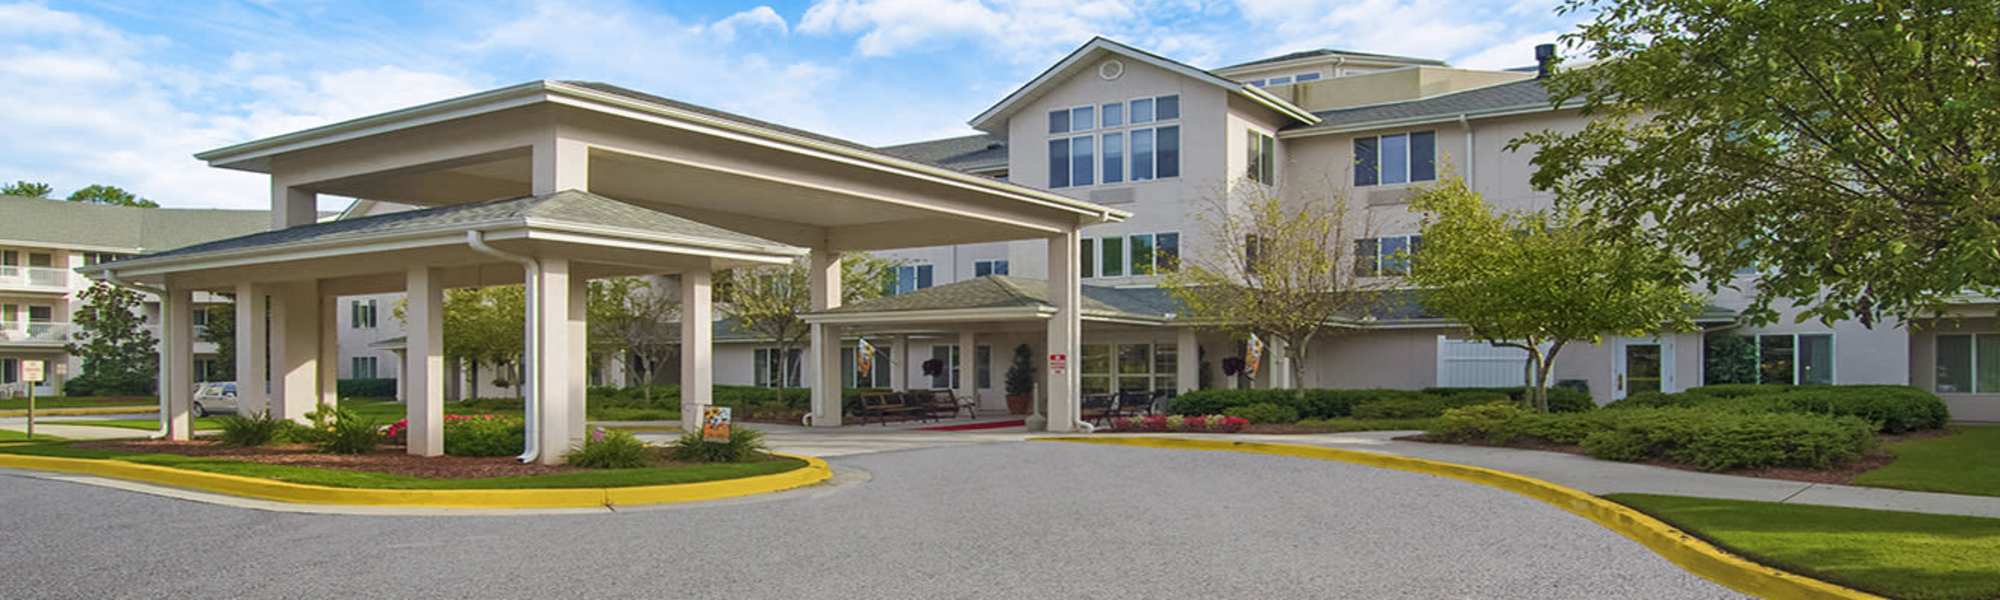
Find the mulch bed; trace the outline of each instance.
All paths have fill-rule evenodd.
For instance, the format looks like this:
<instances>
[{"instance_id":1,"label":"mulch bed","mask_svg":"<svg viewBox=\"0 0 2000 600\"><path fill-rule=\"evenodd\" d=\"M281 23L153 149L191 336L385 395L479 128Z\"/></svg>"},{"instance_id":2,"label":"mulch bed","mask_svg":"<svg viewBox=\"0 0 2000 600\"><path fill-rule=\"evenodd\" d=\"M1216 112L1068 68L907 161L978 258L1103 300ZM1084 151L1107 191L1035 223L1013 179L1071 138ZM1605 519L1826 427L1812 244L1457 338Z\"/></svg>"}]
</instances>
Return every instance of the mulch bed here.
<instances>
[{"instance_id":1,"label":"mulch bed","mask_svg":"<svg viewBox=\"0 0 2000 600\"><path fill-rule=\"evenodd\" d=\"M1815 469L1778 467L1707 471L1689 465L1659 460L1644 461L1639 464L1689 471L1828 484L1850 484L1858 475L1887 465L1894 461L1894 456L1880 447L1900 441L1940 437L1951 434L1950 430L1941 429L1900 434L1878 434L1878 448L1867 452L1859 459L1842 466L1828 469ZM1581 446L1534 443L1499 445L1476 443L1444 442L1419 434L1394 438L1400 441L1538 450L1587 456Z\"/></svg>"},{"instance_id":2,"label":"mulch bed","mask_svg":"<svg viewBox=\"0 0 2000 600\"><path fill-rule=\"evenodd\" d=\"M402 445L384 445L372 453L356 455L321 454L309 445L289 444L247 448L231 447L205 440L185 441L145 440L140 441L77 442L74 447L134 453L151 453L220 458L267 464L363 471L436 479L465 479L552 474L580 470L575 467L563 465L520 464L512 457L473 457L457 456L421 457L408 454Z\"/></svg>"}]
</instances>

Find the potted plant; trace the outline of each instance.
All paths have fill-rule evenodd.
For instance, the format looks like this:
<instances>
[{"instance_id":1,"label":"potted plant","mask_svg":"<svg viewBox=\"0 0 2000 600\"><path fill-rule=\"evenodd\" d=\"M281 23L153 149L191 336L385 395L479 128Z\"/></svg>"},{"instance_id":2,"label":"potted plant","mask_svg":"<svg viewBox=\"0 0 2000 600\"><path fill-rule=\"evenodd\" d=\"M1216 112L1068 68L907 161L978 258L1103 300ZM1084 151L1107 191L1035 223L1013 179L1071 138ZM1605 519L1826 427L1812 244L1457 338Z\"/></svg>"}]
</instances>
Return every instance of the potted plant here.
<instances>
[{"instance_id":1,"label":"potted plant","mask_svg":"<svg viewBox=\"0 0 2000 600\"><path fill-rule=\"evenodd\" d=\"M1032 406L1035 379L1031 348L1027 345L1022 343L1014 349L1013 358L1005 377L1005 388L1009 414L1020 415L1028 414Z\"/></svg>"}]
</instances>

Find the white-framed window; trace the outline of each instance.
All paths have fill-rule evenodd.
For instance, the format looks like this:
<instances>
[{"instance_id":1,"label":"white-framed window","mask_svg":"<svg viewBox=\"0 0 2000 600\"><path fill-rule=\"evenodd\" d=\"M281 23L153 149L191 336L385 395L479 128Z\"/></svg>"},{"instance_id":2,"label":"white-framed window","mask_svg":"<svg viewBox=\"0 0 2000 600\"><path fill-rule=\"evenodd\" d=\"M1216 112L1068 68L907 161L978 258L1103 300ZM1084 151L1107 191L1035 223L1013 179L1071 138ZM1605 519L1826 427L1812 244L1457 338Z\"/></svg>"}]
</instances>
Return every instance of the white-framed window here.
<instances>
[{"instance_id":1,"label":"white-framed window","mask_svg":"<svg viewBox=\"0 0 2000 600\"><path fill-rule=\"evenodd\" d=\"M1009 261L1004 259L997 259L995 260L978 260L973 263L976 277L984 277L998 275L1009 275Z\"/></svg>"},{"instance_id":2,"label":"white-framed window","mask_svg":"<svg viewBox=\"0 0 2000 600\"><path fill-rule=\"evenodd\" d=\"M1421 251L1421 235L1398 235L1355 240L1355 256L1357 275L1365 277L1388 276L1402 276L1408 274L1414 257Z\"/></svg>"},{"instance_id":3,"label":"white-framed window","mask_svg":"<svg viewBox=\"0 0 2000 600\"><path fill-rule=\"evenodd\" d=\"M1296 74L1277 76L1264 79L1248 80L1243 83L1256 87L1265 87L1297 83L1317 80L1321 78L1321 74L1317 72L1307 72Z\"/></svg>"},{"instance_id":4,"label":"white-framed window","mask_svg":"<svg viewBox=\"0 0 2000 600\"><path fill-rule=\"evenodd\" d=\"M1099 394L1115 392L1152 392L1158 390L1176 390L1177 362L1177 349L1171 344L1132 343L1128 344L1083 344L1079 367L1082 394Z\"/></svg>"},{"instance_id":5,"label":"white-framed window","mask_svg":"<svg viewBox=\"0 0 2000 600\"><path fill-rule=\"evenodd\" d=\"M903 265L896 268L896 276L893 282L893 288L889 291L891 295L910 293L915 291L932 287L934 270L933 264L917 264L915 265Z\"/></svg>"},{"instance_id":6,"label":"white-framed window","mask_svg":"<svg viewBox=\"0 0 2000 600\"><path fill-rule=\"evenodd\" d=\"M378 378L378 357L366 356L351 357L351 365L350 378L357 379L373 379Z\"/></svg>"},{"instance_id":7,"label":"white-framed window","mask_svg":"<svg viewBox=\"0 0 2000 600\"><path fill-rule=\"evenodd\" d=\"M754 350L753 363L756 369L754 376L754 385L761 387L779 387L776 382L785 381L784 387L801 387L802 349L795 348L781 354L777 348L759 348ZM783 364L779 360L780 356L784 356L788 359Z\"/></svg>"},{"instance_id":8,"label":"white-framed window","mask_svg":"<svg viewBox=\"0 0 2000 600\"><path fill-rule=\"evenodd\" d=\"M1048 114L1048 187L1054 189L1178 177L1181 146L1178 94L1135 99L1124 102L1051 110Z\"/></svg>"},{"instance_id":9,"label":"white-framed window","mask_svg":"<svg viewBox=\"0 0 2000 600\"><path fill-rule=\"evenodd\" d=\"M1100 257L1098 275L1105 277L1115 277L1124 276L1126 264L1125 241L1123 237L1108 237L1099 239Z\"/></svg>"},{"instance_id":10,"label":"white-framed window","mask_svg":"<svg viewBox=\"0 0 2000 600\"><path fill-rule=\"evenodd\" d=\"M975 349L975 357L976 389L992 389L992 346L978 345Z\"/></svg>"},{"instance_id":11,"label":"white-framed window","mask_svg":"<svg viewBox=\"0 0 2000 600\"><path fill-rule=\"evenodd\" d=\"M931 360L940 360L944 362L943 368L939 374L930 376L930 384L932 389L957 389L960 381L959 371L960 357L959 348L955 345L947 345L942 344L931 346Z\"/></svg>"},{"instance_id":12,"label":"white-framed window","mask_svg":"<svg viewBox=\"0 0 2000 600\"><path fill-rule=\"evenodd\" d=\"M1354 170L1354 186L1364 186L1399 184L1436 180L1436 142L1434 130L1375 136L1358 137L1353 140L1355 161Z\"/></svg>"},{"instance_id":13,"label":"white-framed window","mask_svg":"<svg viewBox=\"0 0 2000 600\"><path fill-rule=\"evenodd\" d=\"M0 384L11 384L20 382L20 360L15 358L0 358Z\"/></svg>"},{"instance_id":14,"label":"white-framed window","mask_svg":"<svg viewBox=\"0 0 2000 600\"><path fill-rule=\"evenodd\" d=\"M352 301L350 306L351 328L358 329L374 328L377 326L378 306L377 300L373 299Z\"/></svg>"},{"instance_id":15,"label":"white-framed window","mask_svg":"<svg viewBox=\"0 0 2000 600\"><path fill-rule=\"evenodd\" d=\"M1941 394L2000 393L2000 334L1983 333L1979 334L1940 334L1935 339L1935 375L1934 391Z\"/></svg>"},{"instance_id":16,"label":"white-framed window","mask_svg":"<svg viewBox=\"0 0 2000 600\"><path fill-rule=\"evenodd\" d=\"M1095 240L1091 238L1080 239L1080 261L1079 270L1081 278L1092 278L1096 276L1095 269Z\"/></svg>"},{"instance_id":17,"label":"white-framed window","mask_svg":"<svg viewBox=\"0 0 2000 600\"><path fill-rule=\"evenodd\" d=\"M1251 180L1268 186L1276 184L1275 170L1277 161L1275 155L1276 147L1275 138L1268 134L1252 129L1247 131L1247 162L1246 177Z\"/></svg>"},{"instance_id":18,"label":"white-framed window","mask_svg":"<svg viewBox=\"0 0 2000 600\"><path fill-rule=\"evenodd\" d=\"M1830 334L1761 334L1756 337L1759 366L1757 382L1769 384L1829 385L1834 383L1834 336Z\"/></svg>"},{"instance_id":19,"label":"white-framed window","mask_svg":"<svg viewBox=\"0 0 2000 600\"><path fill-rule=\"evenodd\" d=\"M1117 277L1131 275L1149 275L1177 270L1181 253L1178 232L1155 232L1082 239L1081 251L1080 278Z\"/></svg>"}]
</instances>

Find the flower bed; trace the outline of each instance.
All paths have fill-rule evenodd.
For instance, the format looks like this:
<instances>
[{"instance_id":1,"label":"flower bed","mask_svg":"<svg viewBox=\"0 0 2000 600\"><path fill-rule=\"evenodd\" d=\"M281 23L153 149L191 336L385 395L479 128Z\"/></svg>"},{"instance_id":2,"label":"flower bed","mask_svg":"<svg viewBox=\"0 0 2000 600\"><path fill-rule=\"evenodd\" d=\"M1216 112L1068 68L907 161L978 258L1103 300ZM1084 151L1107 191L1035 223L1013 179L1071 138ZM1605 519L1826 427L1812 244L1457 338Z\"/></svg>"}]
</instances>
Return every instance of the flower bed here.
<instances>
[{"instance_id":1,"label":"flower bed","mask_svg":"<svg viewBox=\"0 0 2000 600\"><path fill-rule=\"evenodd\" d=\"M1202 433L1234 433L1240 431L1249 424L1249 420L1239 417L1220 415L1201 415L1193 416L1171 415L1156 415L1134 418L1124 417L1113 419L1105 431L1116 432L1179 432Z\"/></svg>"},{"instance_id":2,"label":"flower bed","mask_svg":"<svg viewBox=\"0 0 2000 600\"><path fill-rule=\"evenodd\" d=\"M525 429L521 419L510 416L493 414L459 415L444 415L444 450L447 455L462 456L506 456L522 453L525 442ZM406 418L388 426L382 433L390 444L406 444L408 423Z\"/></svg>"}]
</instances>

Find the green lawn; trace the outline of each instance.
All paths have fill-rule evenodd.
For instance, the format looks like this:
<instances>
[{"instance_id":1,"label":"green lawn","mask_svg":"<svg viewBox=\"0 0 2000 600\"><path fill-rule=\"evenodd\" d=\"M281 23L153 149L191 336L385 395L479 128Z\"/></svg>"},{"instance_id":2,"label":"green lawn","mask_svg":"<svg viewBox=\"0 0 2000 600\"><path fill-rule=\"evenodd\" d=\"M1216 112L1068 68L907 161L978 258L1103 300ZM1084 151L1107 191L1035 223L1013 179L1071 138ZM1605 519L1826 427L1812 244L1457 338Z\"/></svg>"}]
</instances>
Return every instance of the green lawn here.
<instances>
[{"instance_id":1,"label":"green lawn","mask_svg":"<svg viewBox=\"0 0 2000 600\"><path fill-rule=\"evenodd\" d=\"M152 431L158 430L159 422L157 418L143 418L141 419L99 419L53 422L57 424L104 427ZM219 430L221 426L219 420L215 417L199 417L193 419L193 426L196 431L204 431Z\"/></svg>"},{"instance_id":2,"label":"green lawn","mask_svg":"<svg viewBox=\"0 0 2000 600\"><path fill-rule=\"evenodd\" d=\"M0 430L0 442L15 442L28 441L29 439L24 432L11 430ZM61 441L63 438L52 436L38 432L33 441Z\"/></svg>"},{"instance_id":3,"label":"green lawn","mask_svg":"<svg viewBox=\"0 0 2000 600\"><path fill-rule=\"evenodd\" d=\"M739 478L790 471L805 466L803 461L786 458L773 458L759 462L680 465L631 469L582 470L547 475L474 479L431 479L380 473L254 463L226 459L165 454L123 453L71 447L65 444L31 444L0 447L0 453L99 459L113 459L137 463L333 487L387 489L497 489L621 487L685 483Z\"/></svg>"},{"instance_id":4,"label":"green lawn","mask_svg":"<svg viewBox=\"0 0 2000 600\"><path fill-rule=\"evenodd\" d=\"M1754 561L1815 578L1890 597L1913 599L1988 599L2000 597L2000 519L1992 519L1802 505L1633 494L1614 494L1605 497L1649 514Z\"/></svg>"},{"instance_id":5,"label":"green lawn","mask_svg":"<svg viewBox=\"0 0 2000 600\"><path fill-rule=\"evenodd\" d=\"M1887 466L1860 474L1853 482L1860 485L1939 492L1993 496L2000 496L2000 426L1956 426L1951 436L1905 441L1887 445L1886 449L1896 456L1896 460Z\"/></svg>"},{"instance_id":6,"label":"green lawn","mask_svg":"<svg viewBox=\"0 0 2000 600\"><path fill-rule=\"evenodd\" d=\"M158 399L151 397L40 397L35 400L36 409L142 406L149 407L157 406ZM28 403L25 397L0 399L0 411L27 409Z\"/></svg>"}]
</instances>

